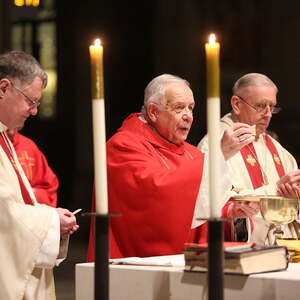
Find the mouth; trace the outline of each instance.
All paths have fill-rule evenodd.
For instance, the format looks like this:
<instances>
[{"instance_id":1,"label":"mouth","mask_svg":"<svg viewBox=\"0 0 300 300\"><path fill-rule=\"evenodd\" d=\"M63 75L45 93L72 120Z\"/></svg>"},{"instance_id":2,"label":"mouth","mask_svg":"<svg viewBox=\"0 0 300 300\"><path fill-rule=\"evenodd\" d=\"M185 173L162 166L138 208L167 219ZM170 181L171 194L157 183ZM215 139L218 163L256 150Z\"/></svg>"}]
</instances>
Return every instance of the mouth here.
<instances>
[{"instance_id":1,"label":"mouth","mask_svg":"<svg viewBox=\"0 0 300 300\"><path fill-rule=\"evenodd\" d=\"M178 129L180 130L180 131L185 134L189 132L190 128L188 127L182 127Z\"/></svg>"},{"instance_id":2,"label":"mouth","mask_svg":"<svg viewBox=\"0 0 300 300\"><path fill-rule=\"evenodd\" d=\"M257 124L257 126L266 127L270 124L268 123L261 123Z\"/></svg>"}]
</instances>

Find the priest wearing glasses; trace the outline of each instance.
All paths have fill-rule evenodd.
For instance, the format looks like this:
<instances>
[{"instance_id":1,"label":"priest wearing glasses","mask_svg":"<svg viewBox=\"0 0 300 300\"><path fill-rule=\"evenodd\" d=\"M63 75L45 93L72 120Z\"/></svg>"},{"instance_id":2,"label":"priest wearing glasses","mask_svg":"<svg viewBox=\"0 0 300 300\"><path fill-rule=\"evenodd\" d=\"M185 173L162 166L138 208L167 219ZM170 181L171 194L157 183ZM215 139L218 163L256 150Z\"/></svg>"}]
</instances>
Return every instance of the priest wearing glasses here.
<instances>
[{"instance_id":1,"label":"priest wearing glasses","mask_svg":"<svg viewBox=\"0 0 300 300\"><path fill-rule=\"evenodd\" d=\"M281 109L278 107L276 98L278 90L273 81L263 74L255 73L249 73L237 80L233 87L233 95L231 98L231 103L232 111L224 116L221 120L221 127L222 131L231 127L237 122L245 123L253 127L255 134L255 140L241 148L239 152L228 160L227 163L233 185L232 195L255 194L278 195L291 198L296 198L299 190L298 182L300 181L300 171L294 158L279 142L266 133L273 114L277 114ZM272 245L274 242L273 226L271 226L263 220L262 216L258 213L249 220L241 219L235 221L232 227L232 238L238 240L250 240L262 245ZM296 222L284 226L284 233L285 237L299 237L299 224ZM208 151L207 137L204 137L201 141L198 146L204 152ZM241 143L245 138L242 134L236 137Z\"/></svg>"},{"instance_id":2,"label":"priest wearing glasses","mask_svg":"<svg viewBox=\"0 0 300 300\"><path fill-rule=\"evenodd\" d=\"M47 84L47 75L36 60L31 55L17 51L11 51L0 56L0 209L1 213L0 222L0 253L2 260L0 270L0 299L12 300L17 299L36 300L55 300L55 291L52 270L65 257L68 243L68 236L78 230L75 216L69 210L61 208L54 208L47 205L42 205L38 203L34 192L20 164L13 145L7 135L7 131L22 127L27 118L37 114L43 90Z\"/></svg>"}]
</instances>

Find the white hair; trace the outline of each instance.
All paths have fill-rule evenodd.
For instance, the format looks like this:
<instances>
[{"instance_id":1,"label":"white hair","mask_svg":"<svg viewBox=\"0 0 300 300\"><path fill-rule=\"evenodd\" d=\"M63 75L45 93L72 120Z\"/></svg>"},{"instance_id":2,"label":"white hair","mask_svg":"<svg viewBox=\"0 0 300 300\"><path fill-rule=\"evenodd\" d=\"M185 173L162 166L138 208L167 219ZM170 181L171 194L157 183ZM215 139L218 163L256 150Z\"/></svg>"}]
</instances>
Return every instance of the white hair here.
<instances>
[{"instance_id":1,"label":"white hair","mask_svg":"<svg viewBox=\"0 0 300 300\"><path fill-rule=\"evenodd\" d=\"M144 104L142 108L142 112L145 118L146 116L146 110L148 103L164 104L165 98L165 92L166 88L169 84L176 83L183 83L187 85L188 86L190 86L189 82L184 79L174 75L168 74L163 74L158 76L151 80L145 89L144 94Z\"/></svg>"},{"instance_id":2,"label":"white hair","mask_svg":"<svg viewBox=\"0 0 300 300\"><path fill-rule=\"evenodd\" d=\"M278 89L277 88L277 87L273 81L265 75L264 74L256 73L248 73L240 78L236 81L233 87L233 94L236 95L237 95L240 90L250 86L271 86L275 88L277 94Z\"/></svg>"}]
</instances>

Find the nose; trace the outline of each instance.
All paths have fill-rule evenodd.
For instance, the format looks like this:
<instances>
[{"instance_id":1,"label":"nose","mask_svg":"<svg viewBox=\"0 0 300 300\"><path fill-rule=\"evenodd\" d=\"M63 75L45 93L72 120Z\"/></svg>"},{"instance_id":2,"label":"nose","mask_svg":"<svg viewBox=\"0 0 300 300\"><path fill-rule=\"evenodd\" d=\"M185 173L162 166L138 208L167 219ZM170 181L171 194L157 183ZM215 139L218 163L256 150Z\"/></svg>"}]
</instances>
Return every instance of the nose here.
<instances>
[{"instance_id":1,"label":"nose","mask_svg":"<svg viewBox=\"0 0 300 300\"><path fill-rule=\"evenodd\" d=\"M38 111L38 109L36 105L34 105L34 106L30 108L30 114L34 116L37 115Z\"/></svg>"},{"instance_id":2,"label":"nose","mask_svg":"<svg viewBox=\"0 0 300 300\"><path fill-rule=\"evenodd\" d=\"M263 113L264 116L269 117L271 118L272 116L271 106L270 105L266 105L265 111Z\"/></svg>"},{"instance_id":3,"label":"nose","mask_svg":"<svg viewBox=\"0 0 300 300\"><path fill-rule=\"evenodd\" d=\"M186 121L192 121L193 119L193 111L191 109L187 108L183 111L183 113L182 118Z\"/></svg>"}]
</instances>

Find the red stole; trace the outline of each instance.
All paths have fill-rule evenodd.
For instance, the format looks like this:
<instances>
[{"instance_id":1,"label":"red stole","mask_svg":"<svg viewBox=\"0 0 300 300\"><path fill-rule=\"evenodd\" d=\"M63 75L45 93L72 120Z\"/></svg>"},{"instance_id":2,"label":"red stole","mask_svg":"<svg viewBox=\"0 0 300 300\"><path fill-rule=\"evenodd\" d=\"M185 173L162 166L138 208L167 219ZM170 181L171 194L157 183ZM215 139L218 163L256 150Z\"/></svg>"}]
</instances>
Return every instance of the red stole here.
<instances>
[{"instance_id":1,"label":"red stole","mask_svg":"<svg viewBox=\"0 0 300 300\"><path fill-rule=\"evenodd\" d=\"M265 137L266 144L268 148L272 155L273 160L277 171L280 178L285 175L285 173L281 160L279 156L276 148L271 139L267 134Z\"/></svg>"},{"instance_id":2,"label":"red stole","mask_svg":"<svg viewBox=\"0 0 300 300\"><path fill-rule=\"evenodd\" d=\"M26 188L18 170L15 164L14 157L13 159L12 149L10 149L10 145L8 140L4 133L0 133L0 145L8 157L15 171L18 178L22 195L25 204L33 205L32 199L31 198Z\"/></svg>"},{"instance_id":3,"label":"red stole","mask_svg":"<svg viewBox=\"0 0 300 300\"><path fill-rule=\"evenodd\" d=\"M254 189L258 188L264 184L263 176L260 164L257 160L257 155L253 145L253 143L251 143L240 150L246 167L252 183ZM285 176L285 172L280 158L278 154L278 152L274 144L271 139L268 135L265 135L265 139L266 145L271 154L279 177Z\"/></svg>"}]
</instances>

